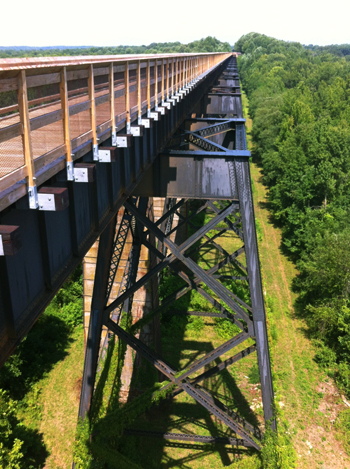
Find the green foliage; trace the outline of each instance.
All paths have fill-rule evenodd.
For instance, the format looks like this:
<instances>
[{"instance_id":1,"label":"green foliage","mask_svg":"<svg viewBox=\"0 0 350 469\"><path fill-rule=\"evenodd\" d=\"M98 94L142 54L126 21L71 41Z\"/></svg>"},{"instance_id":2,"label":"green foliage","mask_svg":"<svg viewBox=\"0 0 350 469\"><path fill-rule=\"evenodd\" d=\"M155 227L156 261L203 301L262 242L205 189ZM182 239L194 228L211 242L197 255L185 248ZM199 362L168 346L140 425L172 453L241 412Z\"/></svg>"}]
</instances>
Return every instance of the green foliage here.
<instances>
[{"instance_id":1,"label":"green foliage","mask_svg":"<svg viewBox=\"0 0 350 469\"><path fill-rule=\"evenodd\" d=\"M241 332L240 328L230 321L230 320L222 318L215 318L215 324L214 329L218 336L226 340L229 340L240 332Z\"/></svg>"},{"instance_id":2,"label":"green foliage","mask_svg":"<svg viewBox=\"0 0 350 469\"><path fill-rule=\"evenodd\" d=\"M80 266L59 292L46 310L26 337L11 356L0 371L0 387L7 391L0 390L0 414L1 418L0 445L0 467L22 469L42 467L47 454L41 435L37 430L42 417L42 410L38 402L41 391L41 379L51 371L53 365L65 357L70 343L70 336L73 328L82 323L83 316L82 293L82 271ZM32 422L27 427L21 422L19 416L26 415L26 421Z\"/></svg>"},{"instance_id":3,"label":"green foliage","mask_svg":"<svg viewBox=\"0 0 350 469\"><path fill-rule=\"evenodd\" d=\"M292 445L291 440L285 425L279 422L279 428L278 432L273 432L269 426L267 428L264 435L263 446L261 452L262 467L265 469L292 469L297 467L296 462L296 452Z\"/></svg>"},{"instance_id":4,"label":"green foliage","mask_svg":"<svg viewBox=\"0 0 350 469\"><path fill-rule=\"evenodd\" d=\"M27 428L18 418L18 403L11 398L8 392L0 389L0 469L33 469L42 466L46 453L41 442L41 437L37 431Z\"/></svg>"},{"instance_id":5,"label":"green foliage","mask_svg":"<svg viewBox=\"0 0 350 469\"><path fill-rule=\"evenodd\" d=\"M248 373L249 382L252 384L256 384L260 383L260 378L258 364L256 363L254 363Z\"/></svg>"},{"instance_id":6,"label":"green foliage","mask_svg":"<svg viewBox=\"0 0 350 469\"><path fill-rule=\"evenodd\" d=\"M202 317L194 316L190 316L188 320L187 330L188 330L195 333L198 336L203 329L205 325Z\"/></svg>"},{"instance_id":7,"label":"green foliage","mask_svg":"<svg viewBox=\"0 0 350 469\"><path fill-rule=\"evenodd\" d=\"M80 417L77 427L74 447L73 454L74 461L77 469L85 469L90 467L92 460L91 452L90 447L90 429L89 420L87 417L83 422Z\"/></svg>"},{"instance_id":8,"label":"green foliage","mask_svg":"<svg viewBox=\"0 0 350 469\"><path fill-rule=\"evenodd\" d=\"M21 441L15 437L16 430L18 429L19 422L16 416L17 410L17 402L10 399L8 393L0 389L0 467L3 468L20 469L22 466L23 453L20 451L23 445L23 441Z\"/></svg>"},{"instance_id":9,"label":"green foliage","mask_svg":"<svg viewBox=\"0 0 350 469\"><path fill-rule=\"evenodd\" d=\"M259 220L257 219L255 219L256 226L256 230L258 241L261 242L263 241L263 232L261 224Z\"/></svg>"},{"instance_id":10,"label":"green foliage","mask_svg":"<svg viewBox=\"0 0 350 469\"><path fill-rule=\"evenodd\" d=\"M337 428L341 433L341 439L345 449L348 454L350 455L350 409L343 410L345 411L340 412L336 420L335 424L335 428Z\"/></svg>"},{"instance_id":11,"label":"green foliage","mask_svg":"<svg viewBox=\"0 0 350 469\"><path fill-rule=\"evenodd\" d=\"M265 183L269 186L269 206L275 222L281 226L283 235L283 247L297 263L300 274L293 285L299 293L298 305L300 313L306 318L310 333L320 348L315 358L336 379L339 386L350 396L350 233L348 222L350 210L350 62L341 57L348 54L348 46L304 47L300 44L280 41L254 32L241 37L234 48L243 53L239 60L240 75L250 103L249 112L253 120L252 137L254 145L254 157L262 162Z\"/></svg>"}]
</instances>

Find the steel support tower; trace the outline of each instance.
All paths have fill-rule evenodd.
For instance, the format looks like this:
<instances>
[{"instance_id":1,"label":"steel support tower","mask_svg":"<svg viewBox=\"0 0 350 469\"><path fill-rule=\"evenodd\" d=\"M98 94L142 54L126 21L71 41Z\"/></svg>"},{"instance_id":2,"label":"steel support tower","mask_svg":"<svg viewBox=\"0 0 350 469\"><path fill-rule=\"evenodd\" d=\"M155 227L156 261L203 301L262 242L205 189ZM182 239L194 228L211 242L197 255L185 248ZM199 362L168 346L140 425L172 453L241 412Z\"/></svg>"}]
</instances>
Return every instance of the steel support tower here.
<instances>
[{"instance_id":1,"label":"steel support tower","mask_svg":"<svg viewBox=\"0 0 350 469\"><path fill-rule=\"evenodd\" d=\"M125 201L123 218L116 231L116 217L112 219L100 238L87 344L79 414L83 420L89 412L93 401L101 344L101 334L104 325L122 343L132 348L138 357L151 363L166 382L161 390L170 400L184 391L230 429L227 438L219 435L205 436L160 432L155 429L139 429L136 418L124 431L124 435L154 436L176 441L229 444L260 449L262 435L260 430L244 420L237 412L233 412L202 385L205 379L215 376L233 364L256 351L259 372L265 423L276 429L273 413L273 391L266 319L258 251L249 164L250 153L247 148L236 60L234 56L192 113L187 116L155 161L129 199ZM171 362L171 357L163 358L159 347L144 343L137 334L145 325L179 314L228 319L238 327L240 332L204 356L187 365L185 369L176 369ZM182 279L184 285L153 305L152 311L133 324L126 326L121 317L130 315L133 294L151 281L153 295L157 296L157 290L160 277L165 270ZM118 297L109 302L109 295L125 244L126 234L131 229L133 241ZM176 301L192 290L198 292L210 305L209 311L181 311L176 306ZM197 262L196 255L204 245L219 252L220 261L206 270ZM136 276L141 246L145 246L149 251L151 260L148 272L141 279ZM156 223L149 209L151 197L165 197L163 215ZM227 252L220 243L220 237L228 233L236 238L235 252ZM245 284L250 297L248 301L228 287L237 280ZM185 225L194 233L179 242L172 241L171 235ZM203 211L208 221L199 228L193 224L193 219ZM235 347L251 339L246 347L235 353ZM232 355L217 365L215 360L227 353ZM173 227L174 213L180 218L177 226ZM113 428L113 415L108 420L108 425ZM191 211L182 210L189 203ZM228 266L233 268L227 273Z\"/></svg>"}]
</instances>

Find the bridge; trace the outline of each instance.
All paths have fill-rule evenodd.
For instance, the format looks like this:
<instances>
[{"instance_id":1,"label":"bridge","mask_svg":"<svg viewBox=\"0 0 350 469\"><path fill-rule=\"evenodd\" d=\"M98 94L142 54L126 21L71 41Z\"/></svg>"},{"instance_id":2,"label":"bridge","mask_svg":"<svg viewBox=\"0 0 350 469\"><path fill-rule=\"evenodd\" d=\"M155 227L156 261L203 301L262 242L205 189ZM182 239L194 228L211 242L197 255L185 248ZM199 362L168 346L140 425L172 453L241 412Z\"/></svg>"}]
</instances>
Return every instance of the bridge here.
<instances>
[{"instance_id":1,"label":"bridge","mask_svg":"<svg viewBox=\"0 0 350 469\"><path fill-rule=\"evenodd\" d=\"M111 333L156 368L169 382L163 390L172 397L184 391L232 430L232 438L179 435L148 431L148 435L178 440L240 445L260 449L261 432L208 393L199 383L256 351L259 370L265 421L276 428L272 410L273 393L267 333L250 178L250 173L239 82L235 53L0 59L0 366L4 363L25 336L68 277L95 245L96 254L91 264L94 272L90 297L85 290L86 351L79 414L83 419L90 411L100 359L106 352ZM171 310L171 314L181 314L227 318L242 332L182 370L177 370L161 356L159 316L190 290L196 290L213 307L213 312ZM187 284L160 302L158 292L160 275L166 268ZM221 260L209 269L201 268L193 254L199 241L219 252ZM228 280L245 282L250 294L249 301L227 287L222 269L232 264L238 272ZM147 285L151 286L150 306L133 316L133 297ZM190 220L201 211L210 214L209 221L191 235L180 233L182 227L193 227ZM235 252L228 252L217 242L219 237L228 232L237 237ZM214 361L249 339L249 346L217 365ZM148 251L148 262L141 269L143 248ZM192 200L197 201L194 211L183 210ZM144 435L144 430L126 429L125 433ZM120 320L124 312L130 327L123 327ZM226 226L212 237L212 230L222 224ZM143 333L153 324L151 338ZM210 365L209 369L198 376L198 371ZM158 216L153 208L162 204Z\"/></svg>"}]
</instances>

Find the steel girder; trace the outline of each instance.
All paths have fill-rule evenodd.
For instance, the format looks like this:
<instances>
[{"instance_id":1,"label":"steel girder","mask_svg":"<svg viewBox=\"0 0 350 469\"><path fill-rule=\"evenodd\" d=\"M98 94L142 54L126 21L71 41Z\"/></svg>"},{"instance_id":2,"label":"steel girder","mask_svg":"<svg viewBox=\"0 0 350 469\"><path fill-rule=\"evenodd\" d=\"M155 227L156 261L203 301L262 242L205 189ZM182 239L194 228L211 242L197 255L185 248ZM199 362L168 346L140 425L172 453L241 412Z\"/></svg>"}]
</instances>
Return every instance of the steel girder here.
<instances>
[{"instance_id":1,"label":"steel girder","mask_svg":"<svg viewBox=\"0 0 350 469\"><path fill-rule=\"evenodd\" d=\"M213 112L214 103L208 103L205 98L201 105L200 116L187 118L154 164L153 178L144 185L140 184L135 192L140 198L138 203L130 197L124 204L125 212L135 220L134 241L133 246L138 253L143 244L153 257L149 271L136 281L136 274L121 287L118 297L107 305L108 294L98 306L98 330L105 326L170 380L163 390L168 390L173 397L184 391L227 426L236 435L229 438L214 436L208 437L129 429L124 434L147 436L160 436L167 439L208 443L235 444L260 449L261 432L227 407L199 384L256 351L258 362L265 422L276 428L276 423L273 417L273 392L267 330L258 252L249 165L250 154L247 150L243 117L239 109L234 117L224 112L222 102L217 105L217 112ZM156 351L135 336L139 330L191 290L195 290L212 305L214 312L168 310L165 316L179 314L227 318L241 329L240 333L182 370L177 370ZM181 183L177 195L172 189L165 200L162 217L156 222L146 214L147 196L166 195L159 188L155 175L165 176L160 171L162 159L170 156L189 158L189 166L194 159L198 167L214 157L223 159L227 173L221 176L228 177L230 193L216 198L215 193L190 215L183 215L179 210L191 198L208 199L200 186L191 197L186 197L181 190ZM184 281L184 285L155 305L150 313L138 320L126 331L118 322L119 315L115 315L137 291L150 281L156 281L165 268ZM212 219L179 245L169 237L183 225L195 228L191 220L202 211L211 213ZM223 258L213 266L204 270L192 257L205 247L216 249ZM228 279L247 283L250 295L250 304L229 289L223 282ZM95 289L106 291L115 263L104 263L103 268L98 261L96 271L101 271L101 279ZM221 235L232 232L243 244L231 254L218 243ZM228 82L236 77L235 58L218 80ZM212 363L218 358L248 340L253 339L254 343L250 343L219 364ZM82 392L81 417L88 410L87 397L91 400L94 379L90 380L89 394ZM98 258L106 257L113 250L109 234L108 243L100 246ZM228 265L234 265L238 275L227 275L219 272ZM232 98L227 85L219 93L220 99ZM179 217L178 225L172 229L174 213ZM202 186L205 178L202 171L202 180L196 180L194 185ZM85 363L92 373L97 370L90 364ZM215 234L211 233L220 222L220 227ZM95 323L92 315L90 324L94 327ZM211 368L202 370L211 364Z\"/></svg>"}]
</instances>

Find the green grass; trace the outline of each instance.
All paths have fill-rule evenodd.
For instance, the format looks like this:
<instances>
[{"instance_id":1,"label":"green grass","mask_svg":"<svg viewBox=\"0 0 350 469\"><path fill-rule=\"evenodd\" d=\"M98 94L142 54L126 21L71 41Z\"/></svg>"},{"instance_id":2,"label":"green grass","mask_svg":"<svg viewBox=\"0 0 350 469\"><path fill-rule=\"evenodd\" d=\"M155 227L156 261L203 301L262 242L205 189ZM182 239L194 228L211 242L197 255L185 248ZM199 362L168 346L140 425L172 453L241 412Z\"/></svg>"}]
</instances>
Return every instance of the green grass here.
<instances>
[{"instance_id":1,"label":"green grass","mask_svg":"<svg viewBox=\"0 0 350 469\"><path fill-rule=\"evenodd\" d=\"M51 469L66 468L70 467L72 461L75 430L79 404L81 380L83 369L83 328L79 325L72 333L70 337L70 344L65 358L54 365L52 369L26 396L26 403L19 415L23 423L31 428L39 431L43 437L43 442L49 454L45 462L45 468Z\"/></svg>"}]
</instances>

